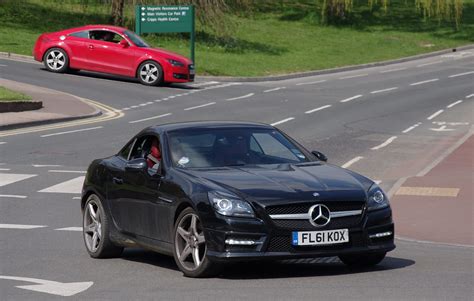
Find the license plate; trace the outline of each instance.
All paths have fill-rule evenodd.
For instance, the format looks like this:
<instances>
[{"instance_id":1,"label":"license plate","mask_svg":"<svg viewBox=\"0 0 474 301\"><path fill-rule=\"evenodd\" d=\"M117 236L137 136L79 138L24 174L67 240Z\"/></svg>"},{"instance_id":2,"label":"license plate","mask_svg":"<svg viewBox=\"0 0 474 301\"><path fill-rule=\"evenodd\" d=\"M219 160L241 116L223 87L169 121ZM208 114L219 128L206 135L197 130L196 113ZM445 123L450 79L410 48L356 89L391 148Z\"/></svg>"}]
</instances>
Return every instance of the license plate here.
<instances>
[{"instance_id":1,"label":"license plate","mask_svg":"<svg viewBox=\"0 0 474 301\"><path fill-rule=\"evenodd\" d=\"M338 244L342 243L349 242L349 234L348 229L336 229L338 230L314 231L308 231L302 232L296 231L292 232L292 245L298 246L319 245L327 245Z\"/></svg>"}]
</instances>

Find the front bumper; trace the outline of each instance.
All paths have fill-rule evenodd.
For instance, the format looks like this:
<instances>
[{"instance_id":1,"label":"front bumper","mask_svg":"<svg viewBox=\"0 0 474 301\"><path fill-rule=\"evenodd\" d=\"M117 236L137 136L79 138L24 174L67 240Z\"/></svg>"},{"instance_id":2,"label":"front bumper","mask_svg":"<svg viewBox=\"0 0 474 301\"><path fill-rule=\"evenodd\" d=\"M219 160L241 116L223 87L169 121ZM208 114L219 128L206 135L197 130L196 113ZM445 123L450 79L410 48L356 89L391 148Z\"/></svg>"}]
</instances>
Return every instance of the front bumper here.
<instances>
[{"instance_id":1,"label":"front bumper","mask_svg":"<svg viewBox=\"0 0 474 301\"><path fill-rule=\"evenodd\" d=\"M372 253L389 252L395 248L394 239L394 226L390 207L365 214L358 225L349 228L349 242L341 244L320 246L292 246L291 241L291 231L279 229L268 225L272 222L252 219L224 218L227 226L221 226L217 229L206 229L205 233L208 246L207 255L211 261L238 261L249 260L305 258L335 256L362 253ZM230 239L239 240L250 240L256 243L252 245L230 245L225 242ZM392 235L376 238L374 234L390 232ZM313 229L317 231L326 229ZM301 229L293 229L294 232Z\"/></svg>"}]
</instances>

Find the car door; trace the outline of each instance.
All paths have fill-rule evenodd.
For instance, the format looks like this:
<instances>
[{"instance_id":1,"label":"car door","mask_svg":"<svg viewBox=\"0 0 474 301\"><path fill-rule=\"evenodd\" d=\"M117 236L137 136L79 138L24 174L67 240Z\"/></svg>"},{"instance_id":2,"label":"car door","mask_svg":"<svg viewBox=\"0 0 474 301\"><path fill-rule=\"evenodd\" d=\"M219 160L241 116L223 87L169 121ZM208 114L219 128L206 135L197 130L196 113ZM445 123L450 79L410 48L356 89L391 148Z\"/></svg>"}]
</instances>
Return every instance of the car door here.
<instances>
[{"instance_id":1,"label":"car door","mask_svg":"<svg viewBox=\"0 0 474 301\"><path fill-rule=\"evenodd\" d=\"M72 33L65 37L65 42L68 47L70 51L69 56L69 67L75 69L87 69L89 68L87 59L88 51L87 43L89 39L89 31L80 31Z\"/></svg>"},{"instance_id":2,"label":"car door","mask_svg":"<svg viewBox=\"0 0 474 301\"><path fill-rule=\"evenodd\" d=\"M135 76L135 70L133 70L134 63L137 59L134 47L128 43L125 46L119 43L121 39L126 39L117 33L111 31L101 30L94 31L90 31L90 38L87 43L88 51L87 59L90 70L95 71L120 75L129 76ZM113 40L100 40L100 38L108 34L113 36Z\"/></svg>"}]
</instances>

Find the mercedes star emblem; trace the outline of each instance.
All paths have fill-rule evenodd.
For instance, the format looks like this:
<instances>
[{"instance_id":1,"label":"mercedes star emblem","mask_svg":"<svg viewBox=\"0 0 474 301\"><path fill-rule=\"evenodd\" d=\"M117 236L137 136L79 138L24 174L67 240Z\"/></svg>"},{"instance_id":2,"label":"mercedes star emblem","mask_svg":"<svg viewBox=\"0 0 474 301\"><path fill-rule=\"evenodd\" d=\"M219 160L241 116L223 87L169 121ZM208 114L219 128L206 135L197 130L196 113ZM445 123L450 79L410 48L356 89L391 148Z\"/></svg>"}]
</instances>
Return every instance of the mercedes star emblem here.
<instances>
[{"instance_id":1,"label":"mercedes star emblem","mask_svg":"<svg viewBox=\"0 0 474 301\"><path fill-rule=\"evenodd\" d=\"M322 227L326 225L330 222L331 217L330 216L330 211L328 207L322 204L318 204L311 207L308 212L309 214L309 219L310 223L316 227Z\"/></svg>"}]
</instances>

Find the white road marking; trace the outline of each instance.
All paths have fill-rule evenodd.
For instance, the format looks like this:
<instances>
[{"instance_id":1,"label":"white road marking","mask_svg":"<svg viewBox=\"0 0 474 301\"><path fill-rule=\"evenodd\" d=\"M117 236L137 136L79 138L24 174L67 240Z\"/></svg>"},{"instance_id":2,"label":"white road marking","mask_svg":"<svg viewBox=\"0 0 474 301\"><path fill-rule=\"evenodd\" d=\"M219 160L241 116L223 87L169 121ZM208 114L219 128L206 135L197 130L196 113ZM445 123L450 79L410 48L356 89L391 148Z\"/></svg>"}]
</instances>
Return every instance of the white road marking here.
<instances>
[{"instance_id":1,"label":"white road marking","mask_svg":"<svg viewBox=\"0 0 474 301\"><path fill-rule=\"evenodd\" d=\"M13 183L31 178L37 176L36 174L14 174L4 173L0 173L0 187L8 185Z\"/></svg>"},{"instance_id":2,"label":"white road marking","mask_svg":"<svg viewBox=\"0 0 474 301\"><path fill-rule=\"evenodd\" d=\"M292 117L290 117L285 119L272 123L271 126L275 126L281 124L292 120L296 118Z\"/></svg>"},{"instance_id":3,"label":"white road marking","mask_svg":"<svg viewBox=\"0 0 474 301\"><path fill-rule=\"evenodd\" d=\"M131 109L128 107L122 108L123 111L126 111Z\"/></svg>"},{"instance_id":4,"label":"white road marking","mask_svg":"<svg viewBox=\"0 0 474 301\"><path fill-rule=\"evenodd\" d=\"M27 196L21 195L6 195L0 194L0 198L16 198L23 199L27 198Z\"/></svg>"},{"instance_id":5,"label":"white road marking","mask_svg":"<svg viewBox=\"0 0 474 301\"><path fill-rule=\"evenodd\" d=\"M76 200L82 199L80 198L82 197L77 196L76 196L71 199Z\"/></svg>"},{"instance_id":6,"label":"white road marking","mask_svg":"<svg viewBox=\"0 0 474 301\"><path fill-rule=\"evenodd\" d=\"M230 101L235 100L242 99L250 97L254 95L254 93L250 93L242 96L232 98L226 99L226 101Z\"/></svg>"},{"instance_id":7,"label":"white road marking","mask_svg":"<svg viewBox=\"0 0 474 301\"><path fill-rule=\"evenodd\" d=\"M47 137L60 135L74 133L86 131L89 131L103 128L103 126L96 126L98 127L87 128L75 130L68 131L62 132L60 132L49 134L42 135L39 137L43 138Z\"/></svg>"},{"instance_id":8,"label":"white road marking","mask_svg":"<svg viewBox=\"0 0 474 301\"><path fill-rule=\"evenodd\" d=\"M9 171L12 169L8 168L0 168L0 171Z\"/></svg>"},{"instance_id":9,"label":"white road marking","mask_svg":"<svg viewBox=\"0 0 474 301\"><path fill-rule=\"evenodd\" d=\"M405 70L407 69L407 67L404 67L400 68L390 69L388 70L380 71L380 73L386 73L398 71Z\"/></svg>"},{"instance_id":10,"label":"white road marking","mask_svg":"<svg viewBox=\"0 0 474 301\"><path fill-rule=\"evenodd\" d=\"M164 114L152 117L142 119L133 121L128 122L132 124L134 123L137 123L146 121L160 118L172 115L172 113L168 113Z\"/></svg>"},{"instance_id":11,"label":"white road marking","mask_svg":"<svg viewBox=\"0 0 474 301\"><path fill-rule=\"evenodd\" d=\"M382 143L381 144L371 148L371 150L378 150L382 148L387 146L388 145L396 139L397 139L397 136L393 136L389 138L384 142Z\"/></svg>"},{"instance_id":12,"label":"white road marking","mask_svg":"<svg viewBox=\"0 0 474 301\"><path fill-rule=\"evenodd\" d=\"M308 85L322 83L328 81L326 80L320 80L311 82L298 83L296 84L297 86L304 85Z\"/></svg>"},{"instance_id":13,"label":"white road marking","mask_svg":"<svg viewBox=\"0 0 474 301\"><path fill-rule=\"evenodd\" d=\"M287 88L285 87L279 87L275 88L262 91L264 92L264 93L276 91Z\"/></svg>"},{"instance_id":14,"label":"white road marking","mask_svg":"<svg viewBox=\"0 0 474 301\"><path fill-rule=\"evenodd\" d=\"M380 180L374 180L374 183L378 185L383 182Z\"/></svg>"},{"instance_id":15,"label":"white road marking","mask_svg":"<svg viewBox=\"0 0 474 301\"><path fill-rule=\"evenodd\" d=\"M385 92L395 90L399 88L397 87L393 87L385 89L381 90L377 90L369 92L372 94L375 94Z\"/></svg>"},{"instance_id":16,"label":"white road marking","mask_svg":"<svg viewBox=\"0 0 474 301\"><path fill-rule=\"evenodd\" d=\"M25 229L25 230L30 229L43 228L48 226L42 225L31 225L13 224L0 224L0 229Z\"/></svg>"},{"instance_id":17,"label":"white road marking","mask_svg":"<svg viewBox=\"0 0 474 301\"><path fill-rule=\"evenodd\" d=\"M156 99L158 100L154 100L154 102L158 103L162 101L161 99Z\"/></svg>"},{"instance_id":18,"label":"white road marking","mask_svg":"<svg viewBox=\"0 0 474 301\"><path fill-rule=\"evenodd\" d=\"M136 105L132 105L134 106L130 106L130 108L134 109L139 107Z\"/></svg>"},{"instance_id":19,"label":"white road marking","mask_svg":"<svg viewBox=\"0 0 474 301\"><path fill-rule=\"evenodd\" d=\"M439 128L431 128L429 129L433 131L440 132L453 131L456 129L450 129L446 127L448 126L444 125Z\"/></svg>"},{"instance_id":20,"label":"white road marking","mask_svg":"<svg viewBox=\"0 0 474 301\"><path fill-rule=\"evenodd\" d=\"M83 228L81 227L67 227L63 228L58 228L53 230L62 231L76 231L80 232L78 231L82 232Z\"/></svg>"},{"instance_id":21,"label":"white road marking","mask_svg":"<svg viewBox=\"0 0 474 301\"><path fill-rule=\"evenodd\" d=\"M469 94L471 95L467 95L466 98L468 99L472 97L474 97L474 94Z\"/></svg>"},{"instance_id":22,"label":"white road marking","mask_svg":"<svg viewBox=\"0 0 474 301\"><path fill-rule=\"evenodd\" d=\"M307 114L308 114L318 111L331 107L333 105L324 105L326 106L322 106L305 112Z\"/></svg>"},{"instance_id":23,"label":"white road marking","mask_svg":"<svg viewBox=\"0 0 474 301\"><path fill-rule=\"evenodd\" d=\"M41 190L37 192L52 193L63 193L76 194L80 194L82 189L82 186L84 182L85 176L82 176L75 178L49 187Z\"/></svg>"},{"instance_id":24,"label":"white road marking","mask_svg":"<svg viewBox=\"0 0 474 301\"><path fill-rule=\"evenodd\" d=\"M427 120L431 120L443 112L444 112L444 110L440 110L436 112L428 117Z\"/></svg>"},{"instance_id":25,"label":"white road marking","mask_svg":"<svg viewBox=\"0 0 474 301\"><path fill-rule=\"evenodd\" d=\"M141 107L148 105L145 103L143 103L138 105Z\"/></svg>"},{"instance_id":26,"label":"white road marking","mask_svg":"<svg viewBox=\"0 0 474 301\"><path fill-rule=\"evenodd\" d=\"M0 64L0 67L6 67L7 65Z\"/></svg>"},{"instance_id":27,"label":"white road marking","mask_svg":"<svg viewBox=\"0 0 474 301\"><path fill-rule=\"evenodd\" d=\"M418 67L422 67L435 64L441 63L444 61L440 60L439 61L429 62L431 63L426 63L418 65L416 66Z\"/></svg>"},{"instance_id":28,"label":"white road marking","mask_svg":"<svg viewBox=\"0 0 474 301\"><path fill-rule=\"evenodd\" d=\"M21 281L22 282L30 282L35 284L31 285L27 285L15 286L18 288L33 291L45 293L53 295L62 296L66 297L75 295L84 291L91 287L94 283L92 281L84 282L75 282L65 283L47 280L32 278L24 277L8 276L0 275L0 279Z\"/></svg>"},{"instance_id":29,"label":"white road marking","mask_svg":"<svg viewBox=\"0 0 474 301\"><path fill-rule=\"evenodd\" d=\"M87 171L71 170L48 170L48 172L55 173L76 173L85 174L86 172Z\"/></svg>"},{"instance_id":30,"label":"white road marking","mask_svg":"<svg viewBox=\"0 0 474 301\"><path fill-rule=\"evenodd\" d=\"M210 81L206 82L203 82L191 84L190 86L194 87L198 87L208 85L217 84L220 82L216 81Z\"/></svg>"},{"instance_id":31,"label":"white road marking","mask_svg":"<svg viewBox=\"0 0 474 301\"><path fill-rule=\"evenodd\" d=\"M195 109L209 106L216 104L216 102L209 102L211 103L207 103L205 104L192 107L185 108L184 110L186 111Z\"/></svg>"},{"instance_id":32,"label":"white road marking","mask_svg":"<svg viewBox=\"0 0 474 301\"><path fill-rule=\"evenodd\" d=\"M176 97L173 95L170 96L168 96L168 99L172 99Z\"/></svg>"},{"instance_id":33,"label":"white road marking","mask_svg":"<svg viewBox=\"0 0 474 301\"><path fill-rule=\"evenodd\" d=\"M459 101L454 102L447 106L447 108L451 108L458 104L464 102L461 100L457 100Z\"/></svg>"},{"instance_id":34,"label":"white road marking","mask_svg":"<svg viewBox=\"0 0 474 301\"><path fill-rule=\"evenodd\" d=\"M423 84L437 81L440 79L436 78L434 79L432 79L418 82L412 83L411 82L410 86L414 86Z\"/></svg>"},{"instance_id":35,"label":"white road marking","mask_svg":"<svg viewBox=\"0 0 474 301\"><path fill-rule=\"evenodd\" d=\"M63 165L57 165L51 164L53 165L45 164L47 165L36 164L31 165L34 167L60 167Z\"/></svg>"},{"instance_id":36,"label":"white road marking","mask_svg":"<svg viewBox=\"0 0 474 301\"><path fill-rule=\"evenodd\" d=\"M154 104L152 103L154 102L150 101L145 104L149 105Z\"/></svg>"},{"instance_id":37,"label":"white road marking","mask_svg":"<svg viewBox=\"0 0 474 301\"><path fill-rule=\"evenodd\" d=\"M471 71L467 72L457 74L451 75L450 74L449 78L453 78L466 75L473 74L474 74L474 71Z\"/></svg>"},{"instance_id":38,"label":"white road marking","mask_svg":"<svg viewBox=\"0 0 474 301\"><path fill-rule=\"evenodd\" d=\"M344 99L339 102L343 103L348 102L355 99L362 97L364 95L355 95L355 96Z\"/></svg>"},{"instance_id":39,"label":"white road marking","mask_svg":"<svg viewBox=\"0 0 474 301\"><path fill-rule=\"evenodd\" d=\"M342 77L338 78L340 79L348 79L362 77L370 75L368 74L356 74L358 75L354 75Z\"/></svg>"},{"instance_id":40,"label":"white road marking","mask_svg":"<svg viewBox=\"0 0 474 301\"><path fill-rule=\"evenodd\" d=\"M420 123L418 123L414 125L409 127L406 129L401 132L403 133L407 133L414 129L420 125L422 124Z\"/></svg>"},{"instance_id":41,"label":"white road marking","mask_svg":"<svg viewBox=\"0 0 474 301\"><path fill-rule=\"evenodd\" d=\"M364 158L365 157L359 156L356 157L350 160L341 166L343 168L347 168L349 167L360 160Z\"/></svg>"},{"instance_id":42,"label":"white road marking","mask_svg":"<svg viewBox=\"0 0 474 301\"><path fill-rule=\"evenodd\" d=\"M0 145L8 143L6 142L0 142Z\"/></svg>"}]
</instances>

